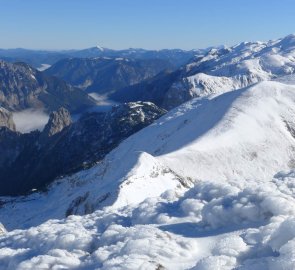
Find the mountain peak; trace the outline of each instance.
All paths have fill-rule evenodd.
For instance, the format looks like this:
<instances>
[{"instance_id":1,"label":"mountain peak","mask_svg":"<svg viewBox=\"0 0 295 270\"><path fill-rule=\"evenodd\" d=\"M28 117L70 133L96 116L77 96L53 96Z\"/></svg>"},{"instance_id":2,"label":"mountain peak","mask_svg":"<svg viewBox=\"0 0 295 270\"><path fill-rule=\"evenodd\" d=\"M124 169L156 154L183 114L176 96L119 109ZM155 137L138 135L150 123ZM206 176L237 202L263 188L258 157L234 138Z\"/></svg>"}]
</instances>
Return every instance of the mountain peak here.
<instances>
[{"instance_id":1,"label":"mountain peak","mask_svg":"<svg viewBox=\"0 0 295 270\"><path fill-rule=\"evenodd\" d=\"M290 46L294 47L292 46L295 46L295 34L291 34L289 35L288 35L285 37L279 40L279 41L282 46L286 46L286 47Z\"/></svg>"},{"instance_id":2,"label":"mountain peak","mask_svg":"<svg viewBox=\"0 0 295 270\"><path fill-rule=\"evenodd\" d=\"M72 122L70 114L68 110L62 107L55 111L50 114L49 120L47 124L44 129L44 134L45 134L49 137L54 135L58 133L64 129L65 127L69 126Z\"/></svg>"}]
</instances>

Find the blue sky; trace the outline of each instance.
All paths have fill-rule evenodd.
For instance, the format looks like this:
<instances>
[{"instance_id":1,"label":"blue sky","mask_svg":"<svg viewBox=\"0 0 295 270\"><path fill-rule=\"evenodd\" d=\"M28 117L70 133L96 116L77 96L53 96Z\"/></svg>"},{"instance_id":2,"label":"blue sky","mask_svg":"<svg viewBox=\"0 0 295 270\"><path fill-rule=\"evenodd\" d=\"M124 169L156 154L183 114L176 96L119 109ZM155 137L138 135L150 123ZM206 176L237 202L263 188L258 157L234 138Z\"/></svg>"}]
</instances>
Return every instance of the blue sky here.
<instances>
[{"instance_id":1,"label":"blue sky","mask_svg":"<svg viewBox=\"0 0 295 270\"><path fill-rule=\"evenodd\" d=\"M248 40L266 40L278 38L295 32L295 0L145 0L0 0L0 48L14 48L19 47L39 49L63 49L92 47L98 44L102 46L116 49L134 47L140 47L150 49L175 48L192 49L224 44L229 45Z\"/></svg>"}]
</instances>

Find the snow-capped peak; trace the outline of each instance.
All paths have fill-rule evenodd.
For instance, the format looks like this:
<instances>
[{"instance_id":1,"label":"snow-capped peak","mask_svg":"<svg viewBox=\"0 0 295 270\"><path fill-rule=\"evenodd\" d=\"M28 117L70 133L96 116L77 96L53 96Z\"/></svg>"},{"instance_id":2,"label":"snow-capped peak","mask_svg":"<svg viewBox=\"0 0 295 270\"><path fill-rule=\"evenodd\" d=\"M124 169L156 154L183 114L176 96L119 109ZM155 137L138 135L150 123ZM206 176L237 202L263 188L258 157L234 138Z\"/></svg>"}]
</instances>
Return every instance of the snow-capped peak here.
<instances>
[{"instance_id":1,"label":"snow-capped peak","mask_svg":"<svg viewBox=\"0 0 295 270\"><path fill-rule=\"evenodd\" d=\"M185 71L181 78L174 82L168 91L166 104L173 103L169 100L184 100L178 97L182 94L186 100L195 97L200 97L207 96L211 94L219 94L251 85L261 81L277 79L279 77L294 74L295 70L295 35L290 35L284 38L268 42L243 42L229 48L213 49L203 56L195 57L183 70Z\"/></svg>"}]
</instances>

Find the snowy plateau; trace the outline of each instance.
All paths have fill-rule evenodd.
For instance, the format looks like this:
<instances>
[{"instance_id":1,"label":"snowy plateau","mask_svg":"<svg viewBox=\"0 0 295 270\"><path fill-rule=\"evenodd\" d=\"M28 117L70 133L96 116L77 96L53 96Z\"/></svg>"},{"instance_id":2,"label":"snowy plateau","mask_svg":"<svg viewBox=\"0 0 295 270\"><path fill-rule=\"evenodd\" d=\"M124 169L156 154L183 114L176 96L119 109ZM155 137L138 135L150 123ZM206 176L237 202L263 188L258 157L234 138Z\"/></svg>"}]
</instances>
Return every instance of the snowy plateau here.
<instances>
[{"instance_id":1,"label":"snowy plateau","mask_svg":"<svg viewBox=\"0 0 295 270\"><path fill-rule=\"evenodd\" d=\"M24 197L1 197L0 215L0 269L18 270L23 269L122 269L162 270L166 269L209 270L227 269L248 270L280 269L295 270L295 78L292 74L295 67L295 36L289 36L283 39L266 43L243 43L228 49L226 54L221 54L223 50L212 52L188 66L194 73L201 67L201 63L211 59L202 68L202 74L193 75L192 83L203 79L202 95L175 108L149 126L125 140L100 162L91 168L57 180L43 193L36 192ZM218 86L211 92L212 86Z\"/></svg>"}]
</instances>

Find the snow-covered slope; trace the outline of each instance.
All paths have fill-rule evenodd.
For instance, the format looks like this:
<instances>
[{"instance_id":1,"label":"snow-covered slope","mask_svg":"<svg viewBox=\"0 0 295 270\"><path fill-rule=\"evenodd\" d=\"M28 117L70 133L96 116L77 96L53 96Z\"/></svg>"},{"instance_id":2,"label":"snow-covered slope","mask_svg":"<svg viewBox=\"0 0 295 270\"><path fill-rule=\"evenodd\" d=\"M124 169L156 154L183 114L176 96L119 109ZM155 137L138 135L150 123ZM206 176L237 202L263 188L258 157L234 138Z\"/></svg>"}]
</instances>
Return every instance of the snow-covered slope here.
<instances>
[{"instance_id":1,"label":"snow-covered slope","mask_svg":"<svg viewBox=\"0 0 295 270\"><path fill-rule=\"evenodd\" d=\"M266 42L244 42L232 47L228 47L218 49L214 48L204 56L196 56L194 60L186 66L183 71L183 76L173 84L167 93L165 104L171 103L171 100L177 99L177 95L183 92L187 93L188 98L206 96L210 94L219 94L251 85L258 82L277 78L286 75L293 74L295 69L295 35L290 35L278 40Z\"/></svg>"},{"instance_id":2,"label":"snow-covered slope","mask_svg":"<svg viewBox=\"0 0 295 270\"><path fill-rule=\"evenodd\" d=\"M223 94L214 98L195 99L173 110L150 126L131 136L110 153L103 161L92 168L59 180L43 194L36 193L22 198L1 198L0 220L9 232L4 232L0 237L0 269L69 269L235 269L294 269L295 226L295 188L295 137L295 86L271 81ZM83 216L72 215L90 213Z\"/></svg>"}]
</instances>

